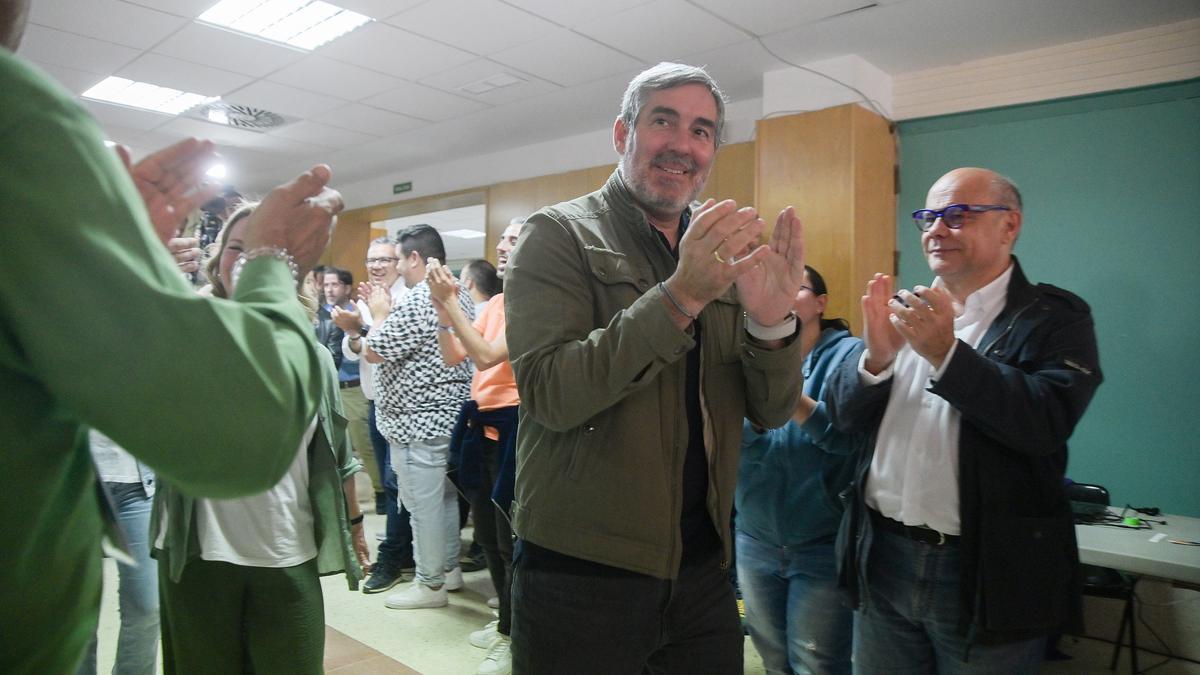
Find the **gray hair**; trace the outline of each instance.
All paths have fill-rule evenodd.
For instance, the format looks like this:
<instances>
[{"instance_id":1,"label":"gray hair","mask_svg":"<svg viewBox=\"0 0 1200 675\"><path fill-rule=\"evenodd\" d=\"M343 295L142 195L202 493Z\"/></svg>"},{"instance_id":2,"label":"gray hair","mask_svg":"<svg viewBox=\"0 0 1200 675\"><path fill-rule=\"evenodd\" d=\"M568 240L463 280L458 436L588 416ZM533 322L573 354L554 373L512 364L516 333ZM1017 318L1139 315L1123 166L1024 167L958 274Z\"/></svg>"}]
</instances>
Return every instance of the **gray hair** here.
<instances>
[{"instance_id":1,"label":"gray hair","mask_svg":"<svg viewBox=\"0 0 1200 675\"><path fill-rule=\"evenodd\" d=\"M396 245L397 241L389 236L385 235L384 236L378 237L369 242L369 246L380 245Z\"/></svg>"},{"instance_id":2,"label":"gray hair","mask_svg":"<svg viewBox=\"0 0 1200 675\"><path fill-rule=\"evenodd\" d=\"M669 62L662 62L637 75L629 84L622 98L619 119L623 121L627 128L632 130L649 95L653 91L669 89L689 84L700 84L708 88L713 96L717 111L715 145L719 147L722 139L725 119L725 97L714 79L701 67Z\"/></svg>"},{"instance_id":3,"label":"gray hair","mask_svg":"<svg viewBox=\"0 0 1200 675\"><path fill-rule=\"evenodd\" d=\"M1019 211L1023 211L1023 204L1020 192L1014 181L1007 177L998 173L993 173L990 186L997 199L1002 205L1012 207Z\"/></svg>"}]
</instances>

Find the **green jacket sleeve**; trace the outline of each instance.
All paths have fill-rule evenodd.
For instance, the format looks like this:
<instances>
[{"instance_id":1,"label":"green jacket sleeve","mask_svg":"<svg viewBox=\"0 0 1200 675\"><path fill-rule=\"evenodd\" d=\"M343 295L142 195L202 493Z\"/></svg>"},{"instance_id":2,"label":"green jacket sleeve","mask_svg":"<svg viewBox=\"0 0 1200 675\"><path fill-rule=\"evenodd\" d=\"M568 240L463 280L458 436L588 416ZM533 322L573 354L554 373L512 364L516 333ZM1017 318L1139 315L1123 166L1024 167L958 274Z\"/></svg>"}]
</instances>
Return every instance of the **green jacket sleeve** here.
<instances>
[{"instance_id":1,"label":"green jacket sleeve","mask_svg":"<svg viewBox=\"0 0 1200 675\"><path fill-rule=\"evenodd\" d=\"M94 123L64 95L16 77L15 86L29 89L5 95L34 97L36 105L21 105L0 116L0 190L4 204L4 264L0 266L0 311L5 320L0 339L0 367L11 368L45 394L45 399L27 401L29 416L45 415L47 406L102 431L184 491L216 498L252 493L273 485L286 469L314 411L321 378L311 328L298 304L286 265L262 258L246 265L235 302L200 298L187 286L154 233L132 182Z\"/></svg>"}]
</instances>

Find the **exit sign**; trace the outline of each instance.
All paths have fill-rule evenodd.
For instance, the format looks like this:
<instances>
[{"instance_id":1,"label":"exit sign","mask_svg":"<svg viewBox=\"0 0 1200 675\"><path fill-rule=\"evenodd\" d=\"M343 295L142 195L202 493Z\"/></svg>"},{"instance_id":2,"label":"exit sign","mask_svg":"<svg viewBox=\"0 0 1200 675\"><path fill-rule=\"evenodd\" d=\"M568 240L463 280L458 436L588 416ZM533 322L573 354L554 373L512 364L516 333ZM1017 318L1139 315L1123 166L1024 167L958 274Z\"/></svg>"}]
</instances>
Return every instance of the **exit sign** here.
<instances>
[{"instance_id":1,"label":"exit sign","mask_svg":"<svg viewBox=\"0 0 1200 675\"><path fill-rule=\"evenodd\" d=\"M411 191L412 189L412 181L395 184L393 186L393 194L398 194Z\"/></svg>"}]
</instances>

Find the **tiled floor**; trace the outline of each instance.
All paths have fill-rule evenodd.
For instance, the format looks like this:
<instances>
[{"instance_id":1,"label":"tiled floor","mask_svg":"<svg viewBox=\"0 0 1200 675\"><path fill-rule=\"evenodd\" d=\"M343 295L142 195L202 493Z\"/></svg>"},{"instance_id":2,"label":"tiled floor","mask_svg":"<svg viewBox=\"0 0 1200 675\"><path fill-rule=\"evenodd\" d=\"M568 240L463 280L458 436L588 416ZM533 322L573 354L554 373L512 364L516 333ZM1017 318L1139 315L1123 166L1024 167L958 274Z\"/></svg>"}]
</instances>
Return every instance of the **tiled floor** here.
<instances>
[{"instance_id":1,"label":"tiled floor","mask_svg":"<svg viewBox=\"0 0 1200 675\"><path fill-rule=\"evenodd\" d=\"M486 570L464 574L465 587L461 592L451 593L449 607L429 610L389 610L383 604L387 593L371 595L349 591L343 576L322 578L327 622L325 670L338 675L412 674L435 675L471 675L483 659L484 651L473 647L466 640L469 633L480 628L494 617L485 600L492 595L492 587ZM1063 638L1062 651L1073 656L1073 660L1049 663L1042 672L1053 675L1106 673L1111 646L1100 642ZM101 672L110 672L114 656L117 628L115 563L105 560L105 585L100 622L98 659ZM1200 666L1174 661L1150 671L1156 675L1200 675ZM745 647L747 675L760 675L766 671L748 638ZM366 525L372 548L376 544L373 534L383 527L383 516L367 515ZM1142 652L1139 665L1143 669L1162 661L1161 657ZM1128 649L1124 651L1116 673L1128 673Z\"/></svg>"}]
</instances>

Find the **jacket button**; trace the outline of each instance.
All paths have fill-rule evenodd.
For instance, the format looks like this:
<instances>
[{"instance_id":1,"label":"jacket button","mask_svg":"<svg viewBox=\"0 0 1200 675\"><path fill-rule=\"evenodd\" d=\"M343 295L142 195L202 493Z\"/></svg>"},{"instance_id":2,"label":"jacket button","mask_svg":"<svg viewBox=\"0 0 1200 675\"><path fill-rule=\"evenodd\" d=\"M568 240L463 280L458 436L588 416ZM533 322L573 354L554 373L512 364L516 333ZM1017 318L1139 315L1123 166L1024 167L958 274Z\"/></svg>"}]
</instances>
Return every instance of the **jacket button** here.
<instances>
[{"instance_id":1,"label":"jacket button","mask_svg":"<svg viewBox=\"0 0 1200 675\"><path fill-rule=\"evenodd\" d=\"M595 427L592 425L587 425L584 429L585 434L586 433L591 433L595 431Z\"/></svg>"},{"instance_id":2,"label":"jacket button","mask_svg":"<svg viewBox=\"0 0 1200 675\"><path fill-rule=\"evenodd\" d=\"M719 565L719 569L722 570L727 570L729 567L729 562L723 560Z\"/></svg>"}]
</instances>

